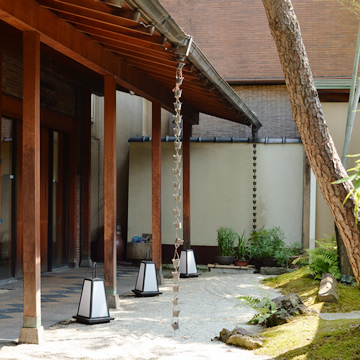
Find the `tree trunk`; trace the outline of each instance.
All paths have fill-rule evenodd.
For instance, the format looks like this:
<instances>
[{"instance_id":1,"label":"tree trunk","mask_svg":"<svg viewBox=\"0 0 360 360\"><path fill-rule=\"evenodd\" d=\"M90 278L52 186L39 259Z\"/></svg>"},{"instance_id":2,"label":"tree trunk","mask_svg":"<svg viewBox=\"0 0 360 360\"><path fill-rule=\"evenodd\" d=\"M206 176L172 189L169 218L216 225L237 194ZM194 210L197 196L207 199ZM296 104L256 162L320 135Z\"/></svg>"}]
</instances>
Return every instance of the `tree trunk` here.
<instances>
[{"instance_id":1,"label":"tree trunk","mask_svg":"<svg viewBox=\"0 0 360 360\"><path fill-rule=\"evenodd\" d=\"M300 27L290 0L262 0L268 19L271 32L276 44L284 74L286 84L292 107L292 114L297 126L308 158L312 169L315 175L321 191L330 209L346 248L356 281L360 286L360 227L355 225L354 211L354 201L352 197L343 207L343 201L347 194L352 188L352 182L347 182L336 185L330 183L347 176L325 122L319 98L314 83L308 59L302 39Z\"/></svg>"},{"instance_id":2,"label":"tree trunk","mask_svg":"<svg viewBox=\"0 0 360 360\"><path fill-rule=\"evenodd\" d=\"M341 274L345 274L347 276L352 275L350 276L354 276L349 259L348 257L346 248L337 228L336 223L335 226L335 233L337 245L337 251L339 258L339 267Z\"/></svg>"}]
</instances>

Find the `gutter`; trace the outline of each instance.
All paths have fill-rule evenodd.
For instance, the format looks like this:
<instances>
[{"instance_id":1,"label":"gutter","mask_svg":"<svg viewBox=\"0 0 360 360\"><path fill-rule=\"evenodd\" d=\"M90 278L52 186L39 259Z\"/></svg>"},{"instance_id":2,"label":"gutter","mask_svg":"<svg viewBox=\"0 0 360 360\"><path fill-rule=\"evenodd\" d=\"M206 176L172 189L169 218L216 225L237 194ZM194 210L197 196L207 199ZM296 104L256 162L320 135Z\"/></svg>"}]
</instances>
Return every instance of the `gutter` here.
<instances>
[{"instance_id":1,"label":"gutter","mask_svg":"<svg viewBox=\"0 0 360 360\"><path fill-rule=\"evenodd\" d=\"M194 42L192 37L184 32L158 0L127 0L125 1L140 11L145 18L154 25L159 32L165 36L172 43L179 45L177 54L184 56L202 73L229 102L238 112L238 116L248 123L247 125L252 126L252 131L257 132L262 125L255 115L238 96L227 82L221 77L201 50Z\"/></svg>"},{"instance_id":2,"label":"gutter","mask_svg":"<svg viewBox=\"0 0 360 360\"><path fill-rule=\"evenodd\" d=\"M287 137L263 137L259 138L245 137L244 138L234 137L190 137L190 142L203 143L247 143L270 144L301 144L302 142L301 138ZM128 142L152 142L152 136L136 136L128 139ZM173 142L177 139L173 136L160 137L162 142ZM181 142L183 137L180 137Z\"/></svg>"}]
</instances>

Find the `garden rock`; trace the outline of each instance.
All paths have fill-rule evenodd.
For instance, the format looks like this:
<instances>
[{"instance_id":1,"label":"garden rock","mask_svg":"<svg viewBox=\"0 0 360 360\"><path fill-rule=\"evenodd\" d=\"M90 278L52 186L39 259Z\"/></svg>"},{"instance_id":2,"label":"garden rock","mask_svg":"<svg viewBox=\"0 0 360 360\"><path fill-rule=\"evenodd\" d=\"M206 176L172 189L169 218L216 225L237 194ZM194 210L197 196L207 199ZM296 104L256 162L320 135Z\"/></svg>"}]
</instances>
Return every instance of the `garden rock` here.
<instances>
[{"instance_id":1,"label":"garden rock","mask_svg":"<svg viewBox=\"0 0 360 360\"><path fill-rule=\"evenodd\" d=\"M337 293L337 282L333 275L329 273L326 273L322 275L322 279L320 285L318 296L320 302L336 302L340 299Z\"/></svg>"},{"instance_id":2,"label":"garden rock","mask_svg":"<svg viewBox=\"0 0 360 360\"><path fill-rule=\"evenodd\" d=\"M248 331L242 328L236 327L231 332L227 329L223 329L220 333L220 340L227 344L227 345L231 345L247 349L252 350L259 348L263 346L264 338L261 336L252 334Z\"/></svg>"},{"instance_id":3,"label":"garden rock","mask_svg":"<svg viewBox=\"0 0 360 360\"><path fill-rule=\"evenodd\" d=\"M288 271L290 270L286 267L266 267L264 266L260 268L260 274L265 275L279 275L290 272Z\"/></svg>"},{"instance_id":4,"label":"garden rock","mask_svg":"<svg viewBox=\"0 0 360 360\"><path fill-rule=\"evenodd\" d=\"M277 309L275 313L270 316L263 324L267 327L272 327L286 323L292 321L295 316L302 315L310 315L314 313L314 312L308 309L304 304L301 299L299 295L295 294L291 294L287 296L282 296L275 298L272 300L275 304Z\"/></svg>"},{"instance_id":5,"label":"garden rock","mask_svg":"<svg viewBox=\"0 0 360 360\"><path fill-rule=\"evenodd\" d=\"M230 330L223 328L220 333L220 338L219 338L222 342L226 343L228 340L230 336L231 332Z\"/></svg>"}]
</instances>

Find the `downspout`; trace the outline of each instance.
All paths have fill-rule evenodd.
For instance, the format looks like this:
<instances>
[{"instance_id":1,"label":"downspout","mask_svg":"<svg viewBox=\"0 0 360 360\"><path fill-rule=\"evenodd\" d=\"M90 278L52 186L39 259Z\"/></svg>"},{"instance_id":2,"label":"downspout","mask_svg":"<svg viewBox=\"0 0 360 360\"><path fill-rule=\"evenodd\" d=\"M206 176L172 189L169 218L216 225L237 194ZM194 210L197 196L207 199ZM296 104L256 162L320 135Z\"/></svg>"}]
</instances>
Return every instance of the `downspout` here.
<instances>
[{"instance_id":1,"label":"downspout","mask_svg":"<svg viewBox=\"0 0 360 360\"><path fill-rule=\"evenodd\" d=\"M315 247L315 243L316 215L316 178L311 168L310 173L310 210L309 219L310 217L309 226L309 249L314 249Z\"/></svg>"},{"instance_id":2,"label":"downspout","mask_svg":"<svg viewBox=\"0 0 360 360\"><path fill-rule=\"evenodd\" d=\"M353 69L352 80L349 98L348 110L347 115L347 120L345 134L342 156L341 160L345 168L347 167L347 159L353 126L360 95L360 81L357 77L359 60L360 54L360 23L359 27L355 53Z\"/></svg>"}]
</instances>

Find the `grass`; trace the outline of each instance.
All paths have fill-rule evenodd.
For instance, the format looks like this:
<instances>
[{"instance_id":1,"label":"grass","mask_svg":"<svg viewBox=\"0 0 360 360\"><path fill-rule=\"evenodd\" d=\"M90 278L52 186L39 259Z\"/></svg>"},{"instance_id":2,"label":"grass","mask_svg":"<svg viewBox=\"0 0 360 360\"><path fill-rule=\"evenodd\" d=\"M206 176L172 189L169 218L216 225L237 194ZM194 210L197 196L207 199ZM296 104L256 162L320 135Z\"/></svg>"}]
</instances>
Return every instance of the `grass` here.
<instances>
[{"instance_id":1,"label":"grass","mask_svg":"<svg viewBox=\"0 0 360 360\"><path fill-rule=\"evenodd\" d=\"M254 353L258 354L267 355L279 360L306 360L304 359L318 360L333 359L350 360L360 359L360 319L352 320L344 320L328 321L322 320L317 316L305 316L298 318L293 322L272 328L266 329L262 334L266 339L265 346Z\"/></svg>"},{"instance_id":2,"label":"grass","mask_svg":"<svg viewBox=\"0 0 360 360\"><path fill-rule=\"evenodd\" d=\"M322 320L319 316L302 316L289 323L272 328L265 329L262 334L266 337L265 346L254 353L270 356L279 360L324 360L328 359L337 360L360 360L360 319L345 319L333 321ZM283 294L296 293L300 295L306 305L315 309L320 312L344 312L360 310L360 291L358 287L346 286L339 283L338 290L340 301L336 303L317 303L317 295L320 281L309 278L305 269L300 269L293 272L264 280L264 284L271 287L280 289Z\"/></svg>"},{"instance_id":3,"label":"grass","mask_svg":"<svg viewBox=\"0 0 360 360\"><path fill-rule=\"evenodd\" d=\"M266 279L262 282L267 286L274 288L281 289L281 291L284 295L288 295L290 293L297 293L302 299L306 306L315 308L318 311L331 313L338 312L346 312L360 310L360 291L357 285L353 286L338 284L339 303L319 303L317 300L317 296L320 282L319 280L315 280L309 277L305 268L301 268L293 272L284 274L276 277Z\"/></svg>"}]
</instances>

